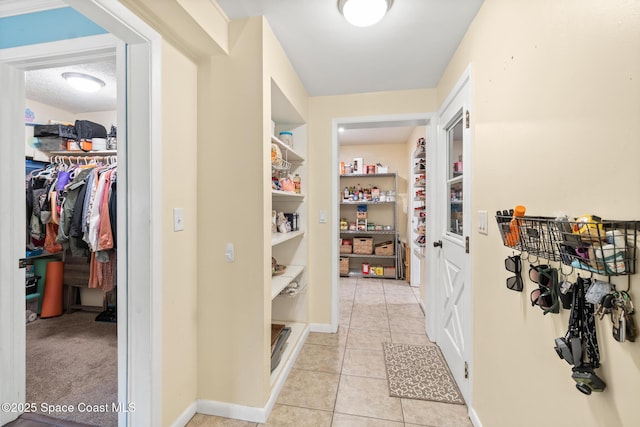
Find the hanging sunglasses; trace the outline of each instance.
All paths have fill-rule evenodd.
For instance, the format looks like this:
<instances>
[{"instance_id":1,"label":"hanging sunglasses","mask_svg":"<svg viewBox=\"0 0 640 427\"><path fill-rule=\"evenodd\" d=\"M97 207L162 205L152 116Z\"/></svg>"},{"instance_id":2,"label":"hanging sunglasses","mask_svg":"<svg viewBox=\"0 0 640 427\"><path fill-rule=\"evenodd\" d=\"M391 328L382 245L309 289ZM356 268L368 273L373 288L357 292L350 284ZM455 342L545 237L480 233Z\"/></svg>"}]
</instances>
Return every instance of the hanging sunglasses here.
<instances>
[{"instance_id":1,"label":"hanging sunglasses","mask_svg":"<svg viewBox=\"0 0 640 427\"><path fill-rule=\"evenodd\" d=\"M529 273L529 277L531 281L544 287L548 287L551 280L550 271L550 267L547 265L536 265L530 267Z\"/></svg>"},{"instance_id":2,"label":"hanging sunglasses","mask_svg":"<svg viewBox=\"0 0 640 427\"><path fill-rule=\"evenodd\" d=\"M558 287L557 270L547 265L537 265L530 268L529 273L529 277L531 281L539 285L539 287L531 292L530 297L532 306L538 306L543 310L543 314L552 313L558 313L560 305L558 295L559 290Z\"/></svg>"},{"instance_id":3,"label":"hanging sunglasses","mask_svg":"<svg viewBox=\"0 0 640 427\"><path fill-rule=\"evenodd\" d=\"M522 263L521 259L519 255L512 256L508 256L505 260L505 266L506 270L515 274L516 275L506 278L506 285L508 289L520 292L523 290L523 282L521 274L522 268Z\"/></svg>"}]
</instances>

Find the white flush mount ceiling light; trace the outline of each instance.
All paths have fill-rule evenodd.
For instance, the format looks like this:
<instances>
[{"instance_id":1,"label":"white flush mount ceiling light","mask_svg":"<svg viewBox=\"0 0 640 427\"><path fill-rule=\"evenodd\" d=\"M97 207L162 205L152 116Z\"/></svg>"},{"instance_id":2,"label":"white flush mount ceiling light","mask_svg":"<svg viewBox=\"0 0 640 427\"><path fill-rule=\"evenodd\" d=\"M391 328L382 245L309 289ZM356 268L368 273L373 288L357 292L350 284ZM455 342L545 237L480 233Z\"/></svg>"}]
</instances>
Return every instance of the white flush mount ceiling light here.
<instances>
[{"instance_id":1,"label":"white flush mount ceiling light","mask_svg":"<svg viewBox=\"0 0 640 427\"><path fill-rule=\"evenodd\" d=\"M375 24L381 20L390 8L394 0L338 0L338 8L340 12L350 24L360 27L367 27Z\"/></svg>"},{"instance_id":2,"label":"white flush mount ceiling light","mask_svg":"<svg viewBox=\"0 0 640 427\"><path fill-rule=\"evenodd\" d=\"M74 72L66 72L62 73L62 77L66 80L69 85L76 89L80 91L87 92L91 93L96 92L100 89L105 86L105 82L95 77L86 74Z\"/></svg>"}]
</instances>

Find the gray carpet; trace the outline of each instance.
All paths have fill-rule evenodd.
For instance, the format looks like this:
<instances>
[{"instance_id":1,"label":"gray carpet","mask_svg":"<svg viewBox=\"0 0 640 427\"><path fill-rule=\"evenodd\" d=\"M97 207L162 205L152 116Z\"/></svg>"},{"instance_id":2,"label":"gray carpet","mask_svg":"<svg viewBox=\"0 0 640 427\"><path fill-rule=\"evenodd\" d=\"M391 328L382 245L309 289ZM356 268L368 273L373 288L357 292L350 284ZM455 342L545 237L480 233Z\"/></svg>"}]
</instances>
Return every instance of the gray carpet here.
<instances>
[{"instance_id":1,"label":"gray carpet","mask_svg":"<svg viewBox=\"0 0 640 427\"><path fill-rule=\"evenodd\" d=\"M117 403L117 323L95 322L96 313L79 311L53 318L39 319L27 325L26 402L35 403L38 413L60 419L89 424L102 427L116 427L118 414L112 410L112 403ZM68 405L74 412L59 407L49 405Z\"/></svg>"},{"instance_id":2,"label":"gray carpet","mask_svg":"<svg viewBox=\"0 0 640 427\"><path fill-rule=\"evenodd\" d=\"M424 346L416 345L389 343L383 343L384 356L388 379L390 396L395 397L428 400L448 403L465 404L462 396L451 374L445 361L436 345L428 345Z\"/></svg>"}]
</instances>

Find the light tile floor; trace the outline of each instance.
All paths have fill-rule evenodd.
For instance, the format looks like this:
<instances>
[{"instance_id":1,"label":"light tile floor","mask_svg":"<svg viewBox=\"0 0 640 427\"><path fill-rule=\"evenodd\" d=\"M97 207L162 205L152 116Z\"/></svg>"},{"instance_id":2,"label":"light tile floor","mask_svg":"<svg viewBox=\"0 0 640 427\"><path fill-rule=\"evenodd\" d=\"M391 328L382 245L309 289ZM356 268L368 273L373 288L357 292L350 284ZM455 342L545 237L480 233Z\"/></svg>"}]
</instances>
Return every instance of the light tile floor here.
<instances>
[{"instance_id":1,"label":"light tile floor","mask_svg":"<svg viewBox=\"0 0 640 427\"><path fill-rule=\"evenodd\" d=\"M417 299L418 289L412 288L404 281L366 278L340 278L340 326L337 334L310 333L273 409L266 424L261 424L200 414L194 416L186 427L232 426L237 427L273 426L282 427L402 427L419 426L442 427L472 427L464 405L389 397L382 347L383 341L424 345L432 345L424 331L424 316Z\"/></svg>"}]
</instances>

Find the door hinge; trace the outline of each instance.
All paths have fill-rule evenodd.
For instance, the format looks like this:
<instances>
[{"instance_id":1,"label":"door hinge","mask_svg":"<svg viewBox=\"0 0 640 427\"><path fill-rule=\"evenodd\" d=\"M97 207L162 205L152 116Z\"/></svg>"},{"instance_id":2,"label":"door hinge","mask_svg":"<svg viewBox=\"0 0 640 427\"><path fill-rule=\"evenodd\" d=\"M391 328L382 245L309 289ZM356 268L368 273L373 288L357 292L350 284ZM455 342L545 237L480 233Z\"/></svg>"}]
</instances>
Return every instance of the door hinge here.
<instances>
[{"instance_id":1,"label":"door hinge","mask_svg":"<svg viewBox=\"0 0 640 427\"><path fill-rule=\"evenodd\" d=\"M465 251L467 254L471 251L470 250L469 236L465 236Z\"/></svg>"},{"instance_id":2,"label":"door hinge","mask_svg":"<svg viewBox=\"0 0 640 427\"><path fill-rule=\"evenodd\" d=\"M466 128L469 128L470 126L470 114L469 110L467 110L465 116L466 124Z\"/></svg>"},{"instance_id":3,"label":"door hinge","mask_svg":"<svg viewBox=\"0 0 640 427\"><path fill-rule=\"evenodd\" d=\"M469 374L468 363L466 360L464 363L464 378L467 379L469 378Z\"/></svg>"}]
</instances>

